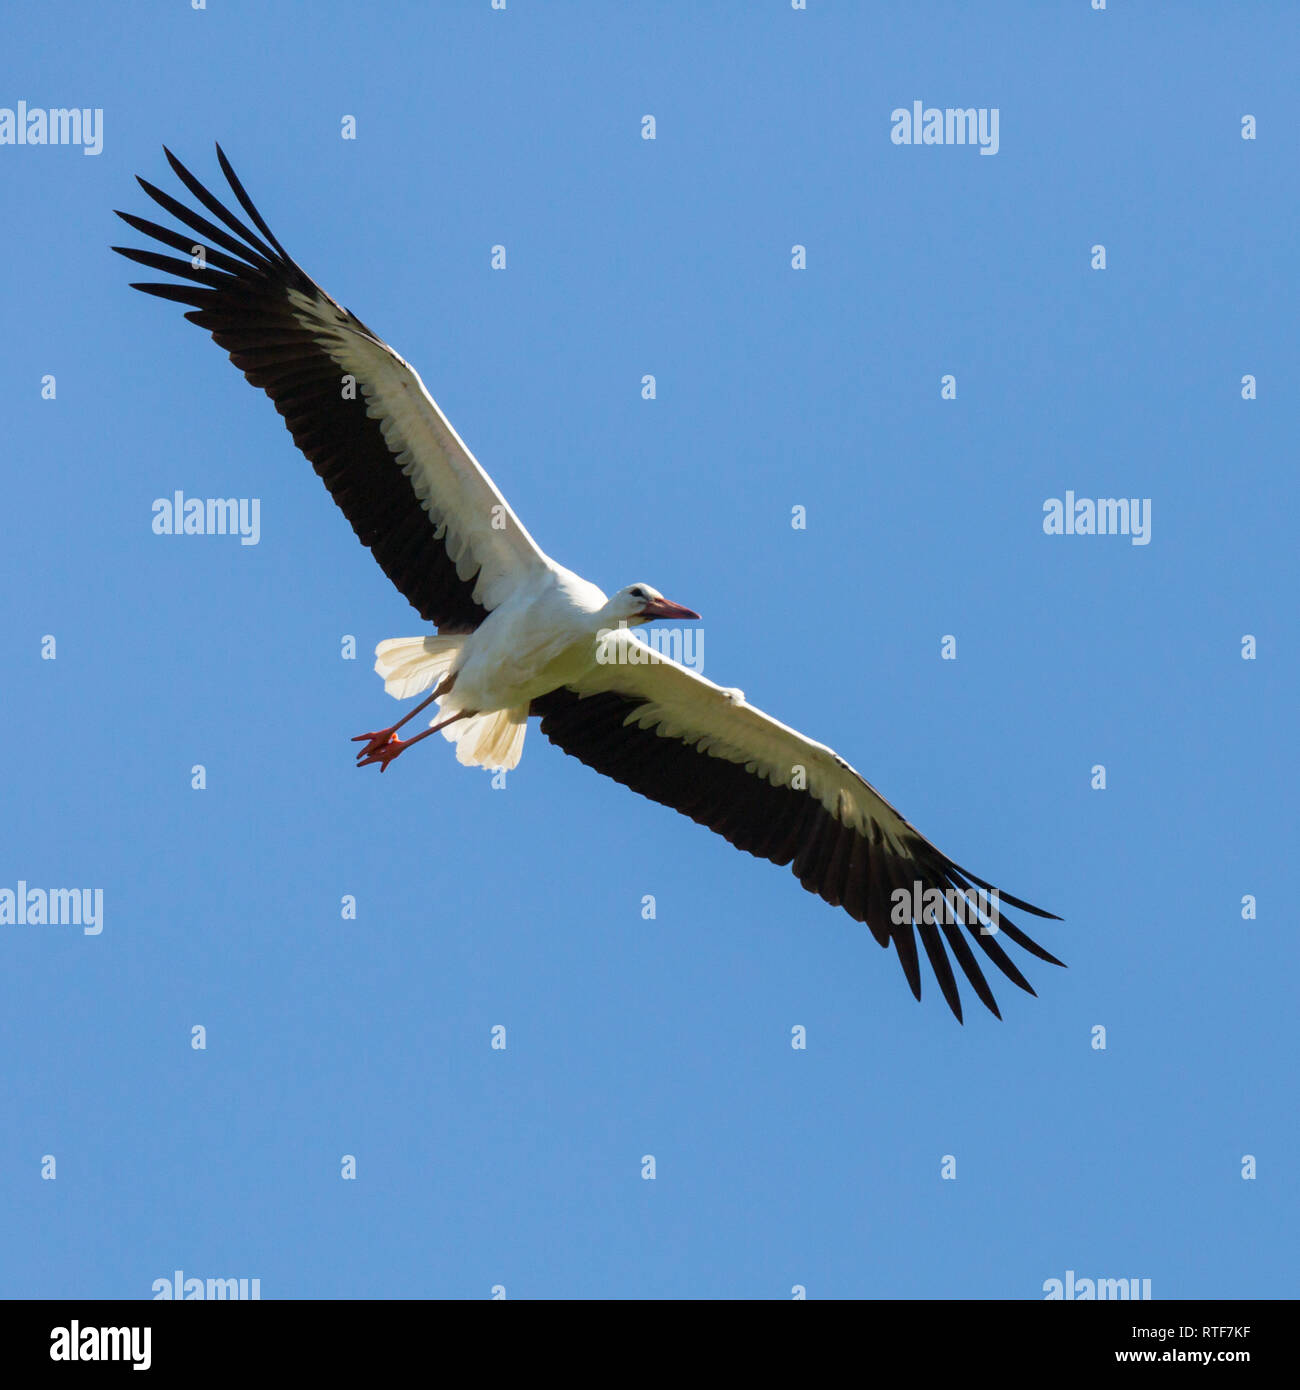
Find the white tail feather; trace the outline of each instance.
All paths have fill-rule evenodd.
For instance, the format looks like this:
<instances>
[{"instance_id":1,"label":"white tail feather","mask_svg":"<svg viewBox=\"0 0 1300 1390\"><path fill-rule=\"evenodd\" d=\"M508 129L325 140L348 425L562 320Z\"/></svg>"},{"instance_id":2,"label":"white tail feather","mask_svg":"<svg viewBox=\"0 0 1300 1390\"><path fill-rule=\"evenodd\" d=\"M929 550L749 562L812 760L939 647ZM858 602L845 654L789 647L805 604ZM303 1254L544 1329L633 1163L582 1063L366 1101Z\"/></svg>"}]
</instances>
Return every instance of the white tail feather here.
<instances>
[{"instance_id":1,"label":"white tail feather","mask_svg":"<svg viewBox=\"0 0 1300 1390\"><path fill-rule=\"evenodd\" d=\"M465 638L461 635L444 637L432 636L384 640L377 646L374 670L385 680L385 690L396 699L406 699L431 689L451 671Z\"/></svg>"},{"instance_id":2,"label":"white tail feather","mask_svg":"<svg viewBox=\"0 0 1300 1390\"><path fill-rule=\"evenodd\" d=\"M385 681L385 690L396 699L406 699L432 689L454 668L465 638L461 635L443 637L433 636L384 640L376 648L375 670ZM511 769L519 765L529 710L525 708L487 712L457 720L441 731L445 738L456 745L457 760L464 765L496 769ZM438 702L439 711L430 725L458 712L455 689Z\"/></svg>"},{"instance_id":3,"label":"white tail feather","mask_svg":"<svg viewBox=\"0 0 1300 1390\"><path fill-rule=\"evenodd\" d=\"M463 765L493 769L514 769L520 761L527 726L528 710L526 706L518 709L495 711L463 718L441 730L443 737L456 744L456 759ZM444 705L437 718L446 718L448 711ZM455 700L453 691L448 700Z\"/></svg>"}]
</instances>

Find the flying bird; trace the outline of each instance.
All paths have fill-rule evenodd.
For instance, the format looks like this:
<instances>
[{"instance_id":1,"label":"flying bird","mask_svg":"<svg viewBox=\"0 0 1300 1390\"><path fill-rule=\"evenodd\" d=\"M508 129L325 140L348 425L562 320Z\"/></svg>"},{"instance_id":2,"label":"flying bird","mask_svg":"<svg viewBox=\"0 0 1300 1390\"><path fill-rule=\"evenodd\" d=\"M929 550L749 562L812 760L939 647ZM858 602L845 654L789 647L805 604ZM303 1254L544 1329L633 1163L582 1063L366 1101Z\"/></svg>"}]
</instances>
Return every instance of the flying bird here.
<instances>
[{"instance_id":1,"label":"flying bird","mask_svg":"<svg viewBox=\"0 0 1300 1390\"><path fill-rule=\"evenodd\" d=\"M697 620L698 614L637 581L608 596L543 552L435 403L417 373L382 339L308 277L269 230L218 144L219 165L251 228L165 149L172 170L207 215L140 178L142 190L188 232L119 211L126 224L181 256L121 247L114 251L182 283L135 283L134 288L190 307L185 317L207 331L251 384L265 391L354 530L398 589L438 633L380 642L375 665L392 697L428 695L392 726L358 736L357 765L381 768L436 731L454 743L461 764L510 769L519 763L528 719L538 715L542 735L589 766L714 830L749 854L791 867L804 888L866 925L882 948L893 945L915 998L922 993L917 937L953 1015L963 1018L953 959L981 1001L1000 1018L980 957L1031 995L1035 991L999 943L1003 939L1054 965L1062 963L1006 918L1003 906L1058 921L1052 914L999 890L941 853L839 755L634 637L631 629L657 619ZM438 710L428 729L406 740L397 733L432 703Z\"/></svg>"}]
</instances>

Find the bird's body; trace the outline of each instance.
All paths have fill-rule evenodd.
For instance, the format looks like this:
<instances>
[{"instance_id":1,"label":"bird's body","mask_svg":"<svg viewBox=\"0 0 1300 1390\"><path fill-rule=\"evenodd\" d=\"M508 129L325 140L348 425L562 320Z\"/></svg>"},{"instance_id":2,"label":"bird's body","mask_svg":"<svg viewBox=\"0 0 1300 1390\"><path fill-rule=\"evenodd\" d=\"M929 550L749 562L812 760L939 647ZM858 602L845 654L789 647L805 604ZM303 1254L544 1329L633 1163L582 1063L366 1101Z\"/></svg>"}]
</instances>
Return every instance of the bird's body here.
<instances>
[{"instance_id":1,"label":"bird's body","mask_svg":"<svg viewBox=\"0 0 1300 1390\"><path fill-rule=\"evenodd\" d=\"M494 770L518 766L526 724L535 699L590 679L602 662L609 634L642 620L647 602L660 605L659 614L694 618L698 615L669 603L647 584L632 585L609 600L599 588L549 559L544 567L530 574L473 632L446 637L391 639L378 646L376 665L390 693L401 700L434 687L439 713L434 723L457 748L460 762ZM372 733L362 754L382 763L393 742Z\"/></svg>"},{"instance_id":2,"label":"bird's body","mask_svg":"<svg viewBox=\"0 0 1300 1390\"><path fill-rule=\"evenodd\" d=\"M599 630L610 625L599 617L608 602L605 594L596 586L558 565L539 584L520 588L488 616L484 623L465 639L455 691L459 705L478 710L497 710L530 706L533 700L584 675L594 663Z\"/></svg>"},{"instance_id":3,"label":"bird's body","mask_svg":"<svg viewBox=\"0 0 1300 1390\"><path fill-rule=\"evenodd\" d=\"M868 926L880 946L894 946L914 995L921 997L918 938L951 1011L963 1017L949 951L986 1007L999 1012L972 946L1018 986L1034 991L997 941L1000 936L1045 961L1061 963L1004 916L1003 904L1045 918L1053 915L993 888L939 851L836 753L749 705L740 691L721 687L636 640L629 629L662 617L694 622L699 616L639 582L610 596L543 553L437 406L412 367L302 271L273 236L218 147L220 166L255 231L215 198L169 151L166 157L183 184L217 223L141 179L147 194L191 230L182 233L122 212L125 222L184 257L128 248L113 249L181 280L135 287L192 306L186 317L208 331L252 384L265 391L364 544L436 634L392 639L378 646L375 667L396 699L429 694L395 726L360 736L359 764L388 763L435 730L456 743L459 761L488 769L517 766L529 717L540 717L542 733L566 752L646 796L701 822L753 855L792 867L803 886ZM404 742L396 732L432 702L439 708L428 730Z\"/></svg>"}]
</instances>

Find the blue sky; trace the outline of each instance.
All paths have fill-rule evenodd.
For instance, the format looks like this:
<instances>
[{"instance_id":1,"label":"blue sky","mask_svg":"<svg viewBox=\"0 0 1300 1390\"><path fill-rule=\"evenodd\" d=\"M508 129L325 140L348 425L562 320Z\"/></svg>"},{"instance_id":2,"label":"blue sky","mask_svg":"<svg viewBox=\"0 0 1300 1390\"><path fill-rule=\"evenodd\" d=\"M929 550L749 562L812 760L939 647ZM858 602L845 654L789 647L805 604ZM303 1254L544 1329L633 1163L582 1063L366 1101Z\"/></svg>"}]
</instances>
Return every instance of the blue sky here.
<instances>
[{"instance_id":1,"label":"blue sky","mask_svg":"<svg viewBox=\"0 0 1300 1390\"><path fill-rule=\"evenodd\" d=\"M791 1297L1039 1297L1051 1277L1149 1277L1155 1298L1295 1295L1295 936L1286 877L1294 840L1296 268L1295 7L1004 5L708 4L391 4L381 18L326 0L307 7L228 3L15 10L0 61L0 106L102 108L103 150L0 145L0 373L7 409L6 601L0 615L8 729L0 884L103 889L103 930L3 924L0 1295L149 1297L159 1277L258 1277L264 1297ZM867 930L705 830L568 760L533 729L504 791L433 740L382 776L354 770L351 737L397 711L369 666L375 642L423 628L355 538L273 412L177 307L130 292L115 207L152 216L133 174L175 190L163 142L216 188L215 139L294 258L406 356L544 548L608 590L642 578L704 614L705 673L837 749L956 860L1064 916L1038 934L1070 969L1019 959L1040 997L1002 987L1000 1024L971 1000L959 1028L928 975L921 1005ZM260 499L260 542L152 534L152 501L174 494ZM998 108L999 150L893 144L890 112L913 105ZM1150 498L1151 537L1044 535L1043 502L1065 496Z\"/></svg>"}]
</instances>

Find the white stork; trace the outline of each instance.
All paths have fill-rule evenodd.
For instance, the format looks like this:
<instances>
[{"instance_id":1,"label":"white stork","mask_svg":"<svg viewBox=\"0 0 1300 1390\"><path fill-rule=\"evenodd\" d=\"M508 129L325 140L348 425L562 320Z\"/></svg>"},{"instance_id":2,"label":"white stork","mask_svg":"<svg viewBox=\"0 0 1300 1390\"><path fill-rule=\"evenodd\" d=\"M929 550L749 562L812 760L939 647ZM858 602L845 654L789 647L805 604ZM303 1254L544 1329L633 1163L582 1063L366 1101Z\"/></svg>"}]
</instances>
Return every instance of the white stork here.
<instances>
[{"instance_id":1,"label":"white stork","mask_svg":"<svg viewBox=\"0 0 1300 1390\"><path fill-rule=\"evenodd\" d=\"M692 817L751 854L791 867L803 886L867 925L882 948L892 941L914 996L922 997L916 932L945 999L960 1021L961 1000L945 943L985 1006L1001 1017L972 945L1019 987L1035 992L999 944L999 935L1053 965L1063 964L1001 914L1004 904L1055 921L1055 916L998 890L941 853L837 754L630 636L629 629L657 618L698 618L642 582L609 596L540 550L405 360L301 271L273 235L217 146L219 165L255 232L222 204L167 150L167 159L182 183L219 225L140 178L141 188L192 232L186 234L122 212L130 226L183 255L115 247L123 256L186 282L134 284L134 288L193 307L184 316L209 332L251 383L265 391L355 531L399 590L439 635L389 640L378 645L376 669L398 699L433 692L393 727L362 735L358 765L387 764L435 730L455 742L460 762L494 769L517 766L529 715L560 749L647 797ZM404 742L396 732L431 702L440 707L428 730Z\"/></svg>"}]
</instances>

